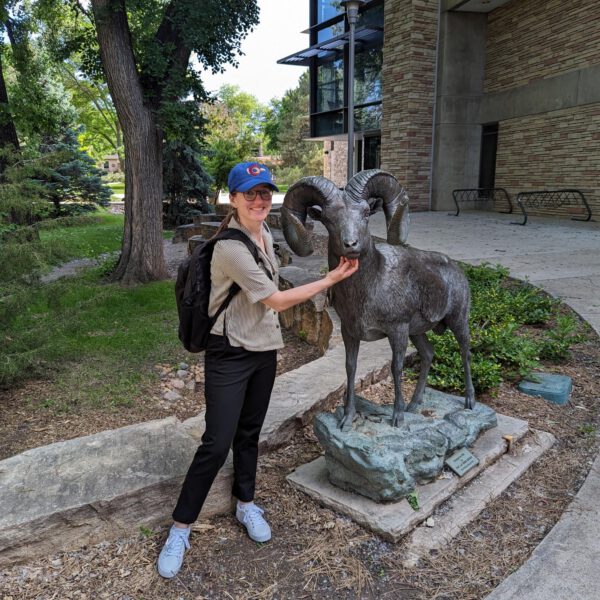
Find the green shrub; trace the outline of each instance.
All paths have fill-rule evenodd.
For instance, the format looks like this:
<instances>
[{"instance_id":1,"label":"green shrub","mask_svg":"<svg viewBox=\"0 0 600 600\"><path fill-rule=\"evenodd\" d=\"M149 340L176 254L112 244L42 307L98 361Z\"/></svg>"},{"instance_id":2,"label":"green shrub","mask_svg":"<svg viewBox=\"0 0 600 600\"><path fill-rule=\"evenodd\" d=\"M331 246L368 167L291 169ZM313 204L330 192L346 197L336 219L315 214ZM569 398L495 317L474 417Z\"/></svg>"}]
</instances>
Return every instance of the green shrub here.
<instances>
[{"instance_id":1,"label":"green shrub","mask_svg":"<svg viewBox=\"0 0 600 600\"><path fill-rule=\"evenodd\" d=\"M569 349L571 345L581 342L586 337L578 332L580 325L579 321L573 316L568 314L557 314L553 326L545 330L543 338L540 343L540 358L548 360L557 361L563 360L569 357Z\"/></svg>"},{"instance_id":2,"label":"green shrub","mask_svg":"<svg viewBox=\"0 0 600 600\"><path fill-rule=\"evenodd\" d=\"M479 392L498 386L505 379L515 379L523 377L539 366L539 361L543 359L560 360L568 357L570 346L583 338L577 333L578 323L572 316L559 314L559 303L528 283L509 280L507 268L485 264L480 266L466 265L464 269L470 284L472 300L470 319L472 363L471 368L474 387ZM433 387L450 391L464 390L463 371L458 345L451 332L447 331L443 335L427 334L435 350L434 359L428 380ZM553 321L554 326L546 330L533 327Z\"/></svg>"}]
</instances>

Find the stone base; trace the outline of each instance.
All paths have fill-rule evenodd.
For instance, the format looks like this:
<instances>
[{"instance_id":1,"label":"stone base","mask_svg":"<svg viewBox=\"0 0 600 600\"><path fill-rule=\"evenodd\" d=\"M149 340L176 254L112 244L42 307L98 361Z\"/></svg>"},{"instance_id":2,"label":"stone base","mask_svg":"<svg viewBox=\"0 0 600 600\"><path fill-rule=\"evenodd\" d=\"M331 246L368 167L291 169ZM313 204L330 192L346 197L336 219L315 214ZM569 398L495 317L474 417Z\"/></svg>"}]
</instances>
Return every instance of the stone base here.
<instances>
[{"instance_id":1,"label":"stone base","mask_svg":"<svg viewBox=\"0 0 600 600\"><path fill-rule=\"evenodd\" d=\"M391 427L393 407L377 405L360 397L355 398L357 415L350 430L341 430L339 425L343 413L341 407L335 414L321 413L316 416L314 426L316 435L325 452L325 458L331 483L349 491L360 494L379 502L396 501L410 494L418 483L425 483L434 479L442 471L446 458L456 450L473 444L481 432L496 426L496 412L490 408L478 402L472 410L464 409L464 399L427 388L424 393L422 405L413 413L405 412L403 422L397 427Z\"/></svg>"},{"instance_id":2,"label":"stone base","mask_svg":"<svg viewBox=\"0 0 600 600\"><path fill-rule=\"evenodd\" d=\"M363 496L346 491L334 486L330 483L324 457L302 466L289 475L288 479L293 486L303 491L325 506L348 516L360 524L386 539L395 542L412 530L417 524L428 518L437 506L448 499L458 490L507 452L507 444L503 436L511 436L513 444L528 432L528 425L526 421L502 415L497 415L498 426L482 434L471 449L480 463L460 478L448 472L444 472L442 477L428 484L416 486L416 491L420 508L415 512L406 499L391 503L381 504Z\"/></svg>"}]
</instances>

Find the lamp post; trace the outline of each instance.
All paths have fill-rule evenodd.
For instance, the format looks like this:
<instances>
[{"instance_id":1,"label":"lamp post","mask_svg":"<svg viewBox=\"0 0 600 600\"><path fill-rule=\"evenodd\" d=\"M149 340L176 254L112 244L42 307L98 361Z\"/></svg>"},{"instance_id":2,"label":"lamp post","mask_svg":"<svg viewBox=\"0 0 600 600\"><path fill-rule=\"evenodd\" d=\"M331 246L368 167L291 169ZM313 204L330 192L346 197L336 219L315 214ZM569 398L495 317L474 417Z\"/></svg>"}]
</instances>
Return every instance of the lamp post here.
<instances>
[{"instance_id":1,"label":"lamp post","mask_svg":"<svg viewBox=\"0 0 600 600\"><path fill-rule=\"evenodd\" d=\"M341 5L345 7L347 19L349 26L348 70L348 106L347 121L348 129L347 180L349 181L353 175L354 147L354 68L355 46L355 26L358 20L358 13L359 9L367 0L342 0Z\"/></svg>"}]
</instances>

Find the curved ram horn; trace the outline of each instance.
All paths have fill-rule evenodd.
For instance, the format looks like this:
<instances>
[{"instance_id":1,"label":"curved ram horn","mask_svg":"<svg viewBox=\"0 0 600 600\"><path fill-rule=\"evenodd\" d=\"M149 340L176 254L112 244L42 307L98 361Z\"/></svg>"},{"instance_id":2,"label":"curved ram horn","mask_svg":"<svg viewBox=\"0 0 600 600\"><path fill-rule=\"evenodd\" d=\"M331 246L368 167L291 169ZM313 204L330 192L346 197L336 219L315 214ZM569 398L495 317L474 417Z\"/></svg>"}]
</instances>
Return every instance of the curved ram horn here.
<instances>
[{"instance_id":1,"label":"curved ram horn","mask_svg":"<svg viewBox=\"0 0 600 600\"><path fill-rule=\"evenodd\" d=\"M387 232L387 243L394 245L404 245L408 236L409 222L408 195L393 175L381 170L374 169L358 172L348 183L345 189L346 193L353 199L367 201L373 209L380 197L383 201L383 210L386 218Z\"/></svg>"},{"instance_id":2,"label":"curved ram horn","mask_svg":"<svg viewBox=\"0 0 600 600\"><path fill-rule=\"evenodd\" d=\"M281 214L282 231L286 241L294 253L300 256L307 256L313 253L313 247L308 233L305 228L308 209L312 206L324 206L332 202L335 196L340 193L337 187L329 180L323 177L304 177L290 187L284 198Z\"/></svg>"}]
</instances>

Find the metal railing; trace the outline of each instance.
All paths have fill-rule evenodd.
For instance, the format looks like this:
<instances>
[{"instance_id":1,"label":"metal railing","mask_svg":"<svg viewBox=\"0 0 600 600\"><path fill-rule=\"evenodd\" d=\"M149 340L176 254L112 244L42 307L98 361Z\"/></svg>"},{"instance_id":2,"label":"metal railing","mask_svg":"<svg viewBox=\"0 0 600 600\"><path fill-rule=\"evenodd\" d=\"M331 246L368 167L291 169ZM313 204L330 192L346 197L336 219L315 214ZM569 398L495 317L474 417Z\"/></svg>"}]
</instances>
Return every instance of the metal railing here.
<instances>
[{"instance_id":1,"label":"metal railing","mask_svg":"<svg viewBox=\"0 0 600 600\"><path fill-rule=\"evenodd\" d=\"M502 213L509 214L513 212L513 206L508 192L503 188L472 188L470 189L456 189L452 191L454 202L456 206L456 212L453 216L459 216L460 211L459 202L488 201L494 201L492 202L502 201L508 203L508 210L498 211Z\"/></svg>"},{"instance_id":2,"label":"metal railing","mask_svg":"<svg viewBox=\"0 0 600 600\"><path fill-rule=\"evenodd\" d=\"M572 220L585 221L590 221L592 216L591 209L584 195L580 190L574 189L563 189L561 190L548 190L519 192L516 198L517 203L521 210L523 215L523 222L513 222L513 224L526 225L528 220L528 215L525 207L532 209L559 208L566 205L581 205L587 212L587 217L572 217Z\"/></svg>"}]
</instances>

